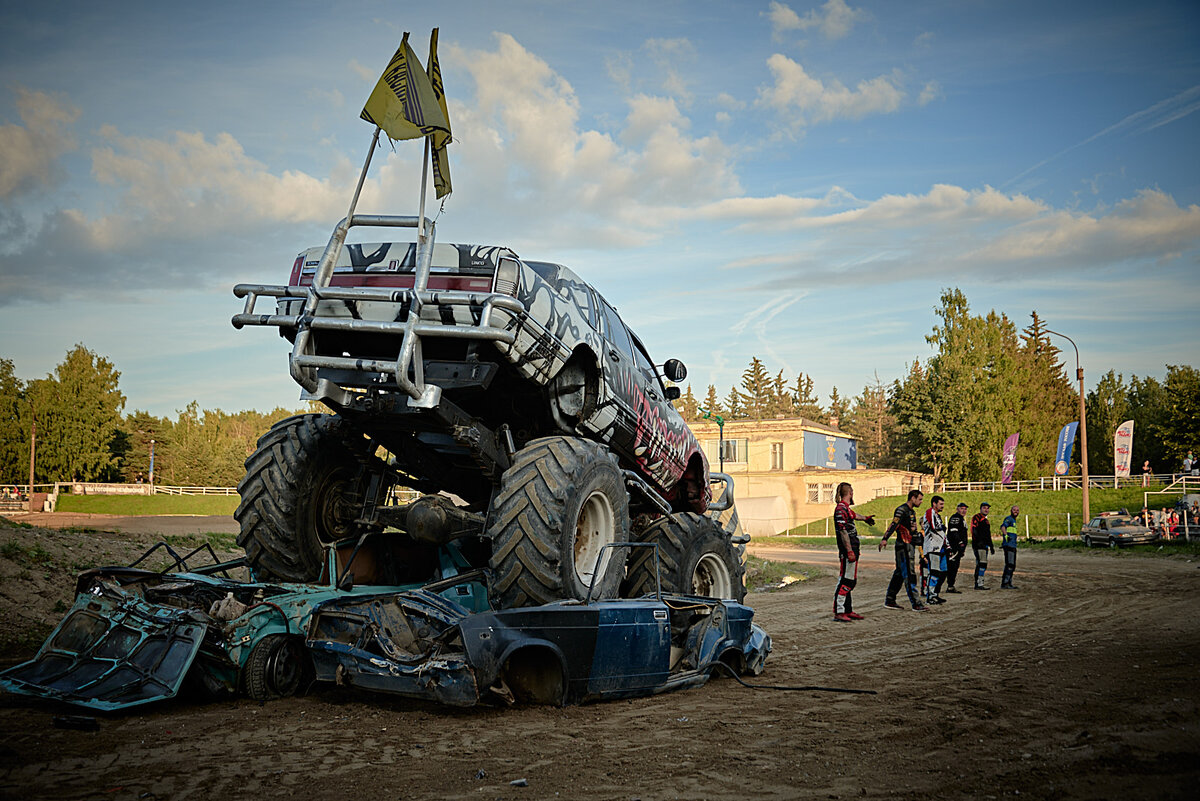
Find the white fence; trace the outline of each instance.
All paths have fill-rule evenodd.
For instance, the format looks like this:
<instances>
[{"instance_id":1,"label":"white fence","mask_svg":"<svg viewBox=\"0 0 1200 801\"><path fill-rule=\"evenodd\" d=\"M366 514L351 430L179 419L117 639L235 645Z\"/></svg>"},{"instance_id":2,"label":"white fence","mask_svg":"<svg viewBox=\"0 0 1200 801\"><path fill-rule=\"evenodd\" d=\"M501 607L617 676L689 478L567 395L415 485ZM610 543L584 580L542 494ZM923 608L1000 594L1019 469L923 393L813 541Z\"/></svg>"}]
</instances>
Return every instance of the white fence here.
<instances>
[{"instance_id":1,"label":"white fence","mask_svg":"<svg viewBox=\"0 0 1200 801\"><path fill-rule=\"evenodd\" d=\"M1007 484L997 481L975 482L937 482L936 492L977 492L981 491L1000 492L1015 491L1019 492L1040 491L1051 491L1067 489L1081 489L1083 484L1082 476L1051 476L1011 482ZM1123 477L1104 475L1089 475L1088 484L1090 489L1108 489L1126 487L1145 487L1169 484L1185 478L1184 474L1142 474Z\"/></svg>"}]
</instances>

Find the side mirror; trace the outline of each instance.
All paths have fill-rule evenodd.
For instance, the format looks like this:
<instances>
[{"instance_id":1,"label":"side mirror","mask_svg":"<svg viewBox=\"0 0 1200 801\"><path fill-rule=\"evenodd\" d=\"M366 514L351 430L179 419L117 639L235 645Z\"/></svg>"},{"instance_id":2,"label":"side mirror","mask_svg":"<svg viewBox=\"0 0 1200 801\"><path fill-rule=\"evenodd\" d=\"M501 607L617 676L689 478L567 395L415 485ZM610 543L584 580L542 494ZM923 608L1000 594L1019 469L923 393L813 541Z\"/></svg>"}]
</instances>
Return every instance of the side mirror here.
<instances>
[{"instance_id":1,"label":"side mirror","mask_svg":"<svg viewBox=\"0 0 1200 801\"><path fill-rule=\"evenodd\" d=\"M687 370L685 365L678 359L668 359L663 367L665 377L669 380L676 383L683 381L687 376Z\"/></svg>"},{"instance_id":2,"label":"side mirror","mask_svg":"<svg viewBox=\"0 0 1200 801\"><path fill-rule=\"evenodd\" d=\"M664 393L667 401L673 401L681 397L681 392L678 386L670 386L665 388Z\"/></svg>"}]
</instances>

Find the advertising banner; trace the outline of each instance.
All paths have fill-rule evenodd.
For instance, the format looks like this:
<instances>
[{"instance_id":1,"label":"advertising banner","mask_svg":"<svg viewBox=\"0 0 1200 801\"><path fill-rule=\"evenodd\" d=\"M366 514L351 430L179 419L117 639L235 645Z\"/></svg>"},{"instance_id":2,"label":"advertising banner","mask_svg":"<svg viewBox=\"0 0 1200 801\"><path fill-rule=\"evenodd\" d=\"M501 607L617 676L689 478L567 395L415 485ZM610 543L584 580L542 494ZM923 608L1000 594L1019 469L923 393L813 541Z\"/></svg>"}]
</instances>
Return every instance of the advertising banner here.
<instances>
[{"instance_id":1,"label":"advertising banner","mask_svg":"<svg viewBox=\"0 0 1200 801\"><path fill-rule=\"evenodd\" d=\"M1068 475L1073 447L1078 427L1078 421L1066 424L1060 432L1055 459L1055 475L1061 476Z\"/></svg>"},{"instance_id":2,"label":"advertising banner","mask_svg":"<svg viewBox=\"0 0 1200 801\"><path fill-rule=\"evenodd\" d=\"M1002 467L1002 483L1006 484L1011 482L1013 473L1015 466L1015 453L1019 439L1019 432L1013 434L1005 441L1004 445Z\"/></svg>"},{"instance_id":3,"label":"advertising banner","mask_svg":"<svg viewBox=\"0 0 1200 801\"><path fill-rule=\"evenodd\" d=\"M1119 477L1128 477L1130 473L1130 466L1133 438L1134 420L1127 420L1116 429L1114 440L1114 459L1115 475Z\"/></svg>"}]
</instances>

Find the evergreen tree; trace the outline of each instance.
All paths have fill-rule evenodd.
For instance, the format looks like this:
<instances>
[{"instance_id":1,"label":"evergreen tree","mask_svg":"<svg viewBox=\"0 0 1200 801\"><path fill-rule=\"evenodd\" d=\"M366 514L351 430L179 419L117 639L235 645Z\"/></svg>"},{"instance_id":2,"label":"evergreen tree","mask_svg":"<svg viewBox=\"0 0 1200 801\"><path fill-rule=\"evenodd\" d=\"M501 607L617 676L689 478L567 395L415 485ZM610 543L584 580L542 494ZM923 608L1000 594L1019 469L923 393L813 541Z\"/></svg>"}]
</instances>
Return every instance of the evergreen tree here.
<instances>
[{"instance_id":1,"label":"evergreen tree","mask_svg":"<svg viewBox=\"0 0 1200 801\"><path fill-rule=\"evenodd\" d=\"M848 399L842 397L839 392L836 386L833 386L830 398L830 404L827 417L829 424L832 425L836 422L838 427L843 428L849 424L850 403Z\"/></svg>"},{"instance_id":2,"label":"evergreen tree","mask_svg":"<svg viewBox=\"0 0 1200 801\"><path fill-rule=\"evenodd\" d=\"M1012 428L1021 432L1020 446L1017 451L1016 474L1024 476L1044 476L1053 474L1058 435L1063 425L1078 418L1078 395L1059 360L1060 350L1053 345L1038 313L1034 310L1031 314L1032 322L1022 333L1021 344L1010 380L1011 391L1016 402L1012 409Z\"/></svg>"},{"instance_id":3,"label":"evergreen tree","mask_svg":"<svg viewBox=\"0 0 1200 801\"><path fill-rule=\"evenodd\" d=\"M1155 472L1170 472L1181 466L1173 460L1163 439L1164 427L1172 401L1166 386L1154 378L1139 379L1132 375L1128 391L1128 416L1117 421L1117 425L1125 419L1133 419L1135 423L1131 461L1131 470L1140 470L1143 460L1149 460ZM1109 452L1110 462L1114 445L1114 430L1110 430L1104 440L1104 448Z\"/></svg>"},{"instance_id":4,"label":"evergreen tree","mask_svg":"<svg viewBox=\"0 0 1200 801\"><path fill-rule=\"evenodd\" d=\"M741 395L735 386L729 390L724 405L725 410L724 416L727 420L742 419L746 417L745 407Z\"/></svg>"},{"instance_id":5,"label":"evergreen tree","mask_svg":"<svg viewBox=\"0 0 1200 801\"><path fill-rule=\"evenodd\" d=\"M759 357L753 357L750 363L742 375L742 391L738 393L742 406L744 416L751 419L760 420L768 416L771 400L773 384L772 379Z\"/></svg>"},{"instance_id":6,"label":"evergreen tree","mask_svg":"<svg viewBox=\"0 0 1200 801\"><path fill-rule=\"evenodd\" d=\"M171 451L167 438L172 427L169 419L155 417L144 411L136 410L124 418L122 429L127 446L121 454L120 469L122 480L129 483L135 483L140 478L142 482L148 483L150 479L150 463L151 441L154 442L155 479L157 483L164 483L161 478L169 472L169 462Z\"/></svg>"},{"instance_id":7,"label":"evergreen tree","mask_svg":"<svg viewBox=\"0 0 1200 801\"><path fill-rule=\"evenodd\" d=\"M855 398L848 423L842 427L854 436L858 444L858 463L877 468L891 468L897 466L892 449L896 422L888 407L888 393L876 374L874 382L865 385L861 394Z\"/></svg>"},{"instance_id":8,"label":"evergreen tree","mask_svg":"<svg viewBox=\"0 0 1200 801\"><path fill-rule=\"evenodd\" d=\"M717 395L717 391L714 385L710 384L707 388L705 399L702 408L711 415L718 414L723 417L727 416L725 409L720 402Z\"/></svg>"},{"instance_id":9,"label":"evergreen tree","mask_svg":"<svg viewBox=\"0 0 1200 801\"><path fill-rule=\"evenodd\" d=\"M790 417L794 415L792 396L782 370L772 379L771 394L771 400L768 412L769 418L784 417Z\"/></svg>"},{"instance_id":10,"label":"evergreen tree","mask_svg":"<svg viewBox=\"0 0 1200 801\"><path fill-rule=\"evenodd\" d=\"M793 415L807 419L814 422L822 423L826 422L826 418L813 389L813 379L802 372L797 375L792 393Z\"/></svg>"},{"instance_id":11,"label":"evergreen tree","mask_svg":"<svg viewBox=\"0 0 1200 801\"><path fill-rule=\"evenodd\" d=\"M680 413L684 420L690 423L696 421L699 417L698 409L699 403L694 395L690 384L688 384L684 393L674 404Z\"/></svg>"}]
</instances>

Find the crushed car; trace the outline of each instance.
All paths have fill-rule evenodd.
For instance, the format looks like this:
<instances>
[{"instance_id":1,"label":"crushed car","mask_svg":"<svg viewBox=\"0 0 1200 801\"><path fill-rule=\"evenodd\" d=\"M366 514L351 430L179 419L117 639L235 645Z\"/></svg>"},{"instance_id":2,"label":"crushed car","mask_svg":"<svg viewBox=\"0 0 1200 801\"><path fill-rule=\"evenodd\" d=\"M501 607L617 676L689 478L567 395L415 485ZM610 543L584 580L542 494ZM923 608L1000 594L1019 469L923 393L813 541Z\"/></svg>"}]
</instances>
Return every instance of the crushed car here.
<instances>
[{"instance_id":1,"label":"crushed car","mask_svg":"<svg viewBox=\"0 0 1200 801\"><path fill-rule=\"evenodd\" d=\"M33 659L0 673L0 686L10 692L109 712L174 697L189 683L212 693L242 693L260 702L296 694L318 681L460 706L488 703L564 704L652 694L705 683L718 663L741 674L759 675L771 650L771 639L753 620L753 610L733 600L655 592L637 599L565 600L541 606L493 610L487 605L487 571L450 569L450 575L420 587L354 585L349 578L353 559L339 563L340 546L328 548L327 584L242 582L222 575L235 561L177 573L133 567L92 569L79 575L76 602Z\"/></svg>"}]
</instances>

